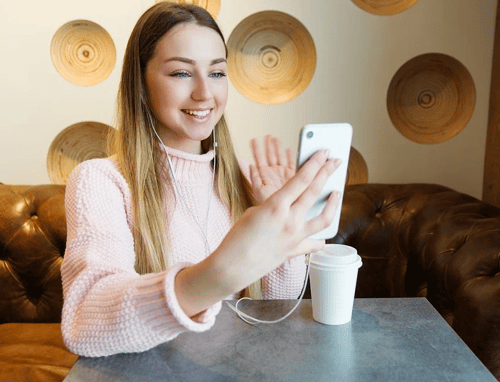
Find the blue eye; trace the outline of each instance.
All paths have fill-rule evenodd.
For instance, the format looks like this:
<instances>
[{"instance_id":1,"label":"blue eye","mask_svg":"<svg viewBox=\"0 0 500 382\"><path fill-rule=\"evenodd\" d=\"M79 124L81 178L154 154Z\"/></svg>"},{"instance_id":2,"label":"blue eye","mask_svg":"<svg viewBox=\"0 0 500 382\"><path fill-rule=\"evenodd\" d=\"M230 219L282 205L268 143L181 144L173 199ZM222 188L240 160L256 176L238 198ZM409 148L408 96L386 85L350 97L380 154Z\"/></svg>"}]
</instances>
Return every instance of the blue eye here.
<instances>
[{"instance_id":1,"label":"blue eye","mask_svg":"<svg viewBox=\"0 0 500 382\"><path fill-rule=\"evenodd\" d=\"M185 78L184 74L185 75L189 75L189 73L185 72L179 72L171 74L171 76Z\"/></svg>"},{"instance_id":2,"label":"blue eye","mask_svg":"<svg viewBox=\"0 0 500 382\"><path fill-rule=\"evenodd\" d=\"M171 74L171 76L176 77L182 78L191 77L191 75L187 72L178 72ZM214 77L212 78L218 78L216 79L222 78L227 76L227 74L223 72L219 72L209 75L212 76Z\"/></svg>"},{"instance_id":3,"label":"blue eye","mask_svg":"<svg viewBox=\"0 0 500 382\"><path fill-rule=\"evenodd\" d=\"M217 73L213 73L214 76L218 75L217 76L216 78L221 78L226 77L227 74L223 72L219 72Z\"/></svg>"}]
</instances>

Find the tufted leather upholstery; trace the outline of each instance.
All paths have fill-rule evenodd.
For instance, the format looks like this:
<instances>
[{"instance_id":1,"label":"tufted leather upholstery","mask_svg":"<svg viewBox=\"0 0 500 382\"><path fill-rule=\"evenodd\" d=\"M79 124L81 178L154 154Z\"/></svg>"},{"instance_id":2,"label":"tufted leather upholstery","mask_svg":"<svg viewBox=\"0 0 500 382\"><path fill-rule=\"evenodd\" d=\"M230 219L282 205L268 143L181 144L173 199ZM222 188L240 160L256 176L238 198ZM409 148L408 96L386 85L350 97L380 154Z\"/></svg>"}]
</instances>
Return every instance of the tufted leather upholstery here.
<instances>
[{"instance_id":1,"label":"tufted leather upholstery","mask_svg":"<svg viewBox=\"0 0 500 382\"><path fill-rule=\"evenodd\" d=\"M360 269L356 293L356 297L400 297L425 296L496 377L500 380L500 209L442 186L426 184L385 185L379 183L346 186L339 234L328 242L343 243L355 247L363 258L363 265ZM60 271L66 236L64 205L64 186L46 185L29 188L0 185L0 310L0 323L19 322L60 322L62 299Z\"/></svg>"},{"instance_id":2,"label":"tufted leather upholstery","mask_svg":"<svg viewBox=\"0 0 500 382\"><path fill-rule=\"evenodd\" d=\"M0 381L29 381L58 382L63 380L78 357L68 351L63 342L60 327L62 304L62 288L60 271L66 238L66 225L64 203L64 186L56 185L30 186L7 186L0 184L0 325L0 355Z\"/></svg>"},{"instance_id":3,"label":"tufted leather upholstery","mask_svg":"<svg viewBox=\"0 0 500 382\"><path fill-rule=\"evenodd\" d=\"M62 288L60 271L66 238L66 225L64 205L64 186L56 185L47 185L31 187L0 185L0 291L0 324L11 322L60 322L62 306Z\"/></svg>"},{"instance_id":4,"label":"tufted leather upholstery","mask_svg":"<svg viewBox=\"0 0 500 382\"><path fill-rule=\"evenodd\" d=\"M463 340L500 381L500 209L471 197L442 186L427 184L384 185L380 184L364 184L347 187L344 198L339 234L328 242L345 244L355 247L363 260L357 284L356 297L426 297Z\"/></svg>"}]
</instances>

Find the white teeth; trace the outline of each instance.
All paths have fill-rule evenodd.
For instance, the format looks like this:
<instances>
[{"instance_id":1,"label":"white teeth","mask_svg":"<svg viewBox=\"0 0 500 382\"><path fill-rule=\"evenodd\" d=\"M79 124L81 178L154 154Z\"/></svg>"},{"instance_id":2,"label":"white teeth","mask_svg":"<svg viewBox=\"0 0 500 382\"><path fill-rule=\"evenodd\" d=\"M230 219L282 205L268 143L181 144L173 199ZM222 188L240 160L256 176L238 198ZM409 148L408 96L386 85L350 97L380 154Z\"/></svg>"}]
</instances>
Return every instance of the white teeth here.
<instances>
[{"instance_id":1,"label":"white teeth","mask_svg":"<svg viewBox=\"0 0 500 382\"><path fill-rule=\"evenodd\" d=\"M184 110L185 113L199 117L203 117L209 114L211 110L201 111L194 111Z\"/></svg>"}]
</instances>

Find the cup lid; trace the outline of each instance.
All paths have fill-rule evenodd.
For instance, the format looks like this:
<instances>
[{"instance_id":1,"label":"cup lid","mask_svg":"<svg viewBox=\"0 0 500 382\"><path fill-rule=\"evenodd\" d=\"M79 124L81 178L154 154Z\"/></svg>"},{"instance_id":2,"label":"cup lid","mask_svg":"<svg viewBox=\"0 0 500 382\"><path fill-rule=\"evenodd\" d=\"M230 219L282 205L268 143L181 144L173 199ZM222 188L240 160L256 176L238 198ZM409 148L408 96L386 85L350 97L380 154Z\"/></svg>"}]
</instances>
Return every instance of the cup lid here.
<instances>
[{"instance_id":1,"label":"cup lid","mask_svg":"<svg viewBox=\"0 0 500 382\"><path fill-rule=\"evenodd\" d=\"M323 250L317 252L311 253L311 264L323 266L341 266L352 265L356 263L360 262L361 259L357 252L355 248L345 245L339 244L326 244Z\"/></svg>"}]
</instances>

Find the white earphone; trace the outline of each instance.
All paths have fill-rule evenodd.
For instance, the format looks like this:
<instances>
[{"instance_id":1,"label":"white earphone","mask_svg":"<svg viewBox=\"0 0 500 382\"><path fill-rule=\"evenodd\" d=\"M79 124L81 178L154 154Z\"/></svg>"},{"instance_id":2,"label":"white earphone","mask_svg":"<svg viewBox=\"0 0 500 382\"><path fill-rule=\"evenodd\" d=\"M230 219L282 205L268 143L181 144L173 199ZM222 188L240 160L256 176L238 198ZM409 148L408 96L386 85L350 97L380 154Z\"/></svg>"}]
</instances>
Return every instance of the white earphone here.
<instances>
[{"instance_id":1,"label":"white earphone","mask_svg":"<svg viewBox=\"0 0 500 382\"><path fill-rule=\"evenodd\" d=\"M199 228L202 234L204 239L207 252L207 257L211 252L210 247L208 241L208 221L211 202L213 191L215 174L216 166L216 151L217 143L215 137L215 126L212 132L213 142L214 158L214 162L212 174L212 179L211 186L209 190L209 198L207 212L207 216L205 222L205 231L201 226L192 212L189 208L184 199L178 187L175 172L169 155L166 147L156 131L151 115L148 112L148 116L150 120L151 126L156 136L160 142L167 156L168 165L173 178L174 188L176 193L179 197L183 206L190 215L195 223Z\"/></svg>"},{"instance_id":2,"label":"white earphone","mask_svg":"<svg viewBox=\"0 0 500 382\"><path fill-rule=\"evenodd\" d=\"M175 192L179 195L184 207L188 212L202 233L205 243L208 257L211 253L208 241L208 219L212 194L213 194L213 189L216 166L216 151L217 143L215 137L215 127L212 132L214 156L214 163L212 175L212 184L209 193L209 199L205 229L203 230L184 200L178 188L174 170L167 150L161 139L156 131L150 114L148 114L154 132L159 140L167 155L167 159L174 183ZM283 321L293 313L301 302L305 292L309 272L310 260L310 254L306 260L307 268L303 287L299 298L293 309L284 316L278 319L270 321L258 319L247 314L238 309L238 304L243 300L251 298L245 297L241 298L236 302L235 306L231 305L227 300L226 303L241 319L249 324L253 325L257 323L272 324Z\"/></svg>"}]
</instances>

